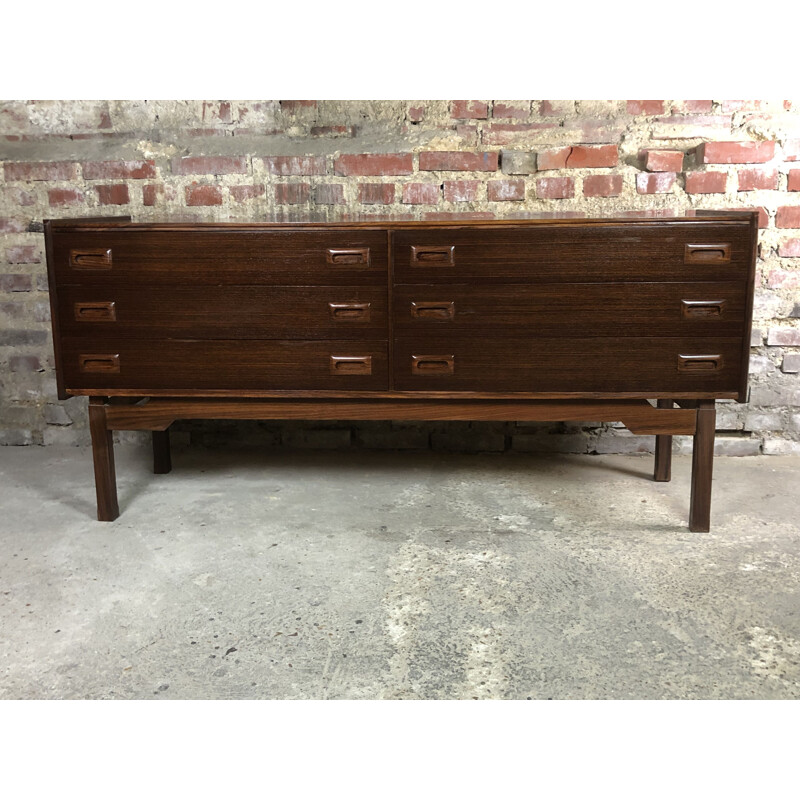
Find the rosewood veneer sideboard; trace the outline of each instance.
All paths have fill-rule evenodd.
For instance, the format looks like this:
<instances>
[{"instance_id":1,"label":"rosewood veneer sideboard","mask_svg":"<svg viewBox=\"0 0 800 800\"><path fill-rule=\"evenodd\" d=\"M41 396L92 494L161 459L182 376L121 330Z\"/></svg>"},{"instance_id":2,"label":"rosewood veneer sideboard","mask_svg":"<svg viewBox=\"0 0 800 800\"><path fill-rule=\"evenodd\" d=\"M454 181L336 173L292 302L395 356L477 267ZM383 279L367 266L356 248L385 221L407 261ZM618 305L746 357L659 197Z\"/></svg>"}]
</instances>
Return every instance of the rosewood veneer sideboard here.
<instances>
[{"instance_id":1,"label":"rosewood veneer sideboard","mask_svg":"<svg viewBox=\"0 0 800 800\"><path fill-rule=\"evenodd\" d=\"M756 212L708 212L687 218L667 218L396 221L385 219L330 223L132 223L128 217L44 221L59 398L88 394L99 520L118 517L112 430L153 430L154 470L170 471L169 426L178 419L619 421L635 434L656 435L655 480L669 481L672 434L694 436L689 526L692 531L709 531L716 399L746 400L757 234Z\"/></svg>"}]
</instances>

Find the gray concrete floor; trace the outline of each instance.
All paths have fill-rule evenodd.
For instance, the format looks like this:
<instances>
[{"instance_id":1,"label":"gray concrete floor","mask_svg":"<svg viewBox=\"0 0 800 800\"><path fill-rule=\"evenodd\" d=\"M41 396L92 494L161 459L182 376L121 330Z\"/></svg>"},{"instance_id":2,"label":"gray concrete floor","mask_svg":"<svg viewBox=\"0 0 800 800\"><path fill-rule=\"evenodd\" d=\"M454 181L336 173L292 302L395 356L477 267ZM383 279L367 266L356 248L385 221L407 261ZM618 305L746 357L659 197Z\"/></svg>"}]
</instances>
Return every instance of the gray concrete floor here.
<instances>
[{"instance_id":1,"label":"gray concrete floor","mask_svg":"<svg viewBox=\"0 0 800 800\"><path fill-rule=\"evenodd\" d=\"M175 449L171 475L152 476L148 450L129 445L116 447L121 516L115 523L95 522L91 454L86 448L0 447L0 698L411 698L415 699L800 698L800 459L788 457L716 458L711 534L687 531L690 457L675 457L671 484L651 482L652 458L632 456L504 455L267 450Z\"/></svg>"}]
</instances>

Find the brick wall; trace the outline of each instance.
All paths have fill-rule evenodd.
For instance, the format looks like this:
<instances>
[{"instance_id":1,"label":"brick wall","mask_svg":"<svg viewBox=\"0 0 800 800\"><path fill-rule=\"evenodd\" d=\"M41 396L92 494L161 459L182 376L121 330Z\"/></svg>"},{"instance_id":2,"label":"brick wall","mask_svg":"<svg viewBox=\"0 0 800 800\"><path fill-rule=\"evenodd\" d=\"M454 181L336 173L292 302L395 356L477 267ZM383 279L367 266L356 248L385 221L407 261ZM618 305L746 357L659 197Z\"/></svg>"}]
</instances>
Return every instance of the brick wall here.
<instances>
[{"instance_id":1,"label":"brick wall","mask_svg":"<svg viewBox=\"0 0 800 800\"><path fill-rule=\"evenodd\" d=\"M665 216L690 214L695 208L758 208L761 222L749 404L719 403L719 451L736 453L800 453L800 102L728 100L595 100L305 101L10 101L0 103L0 444L87 443L85 398L56 399L41 221L47 217L129 214L136 220L157 220L177 215L202 221L310 218L330 221L368 213L418 219L443 214L486 217L563 216ZM183 425L183 436L209 443L221 438L316 447L364 447L623 452L652 448L652 439L628 435L617 426L481 424L404 425L390 424Z\"/></svg>"}]
</instances>

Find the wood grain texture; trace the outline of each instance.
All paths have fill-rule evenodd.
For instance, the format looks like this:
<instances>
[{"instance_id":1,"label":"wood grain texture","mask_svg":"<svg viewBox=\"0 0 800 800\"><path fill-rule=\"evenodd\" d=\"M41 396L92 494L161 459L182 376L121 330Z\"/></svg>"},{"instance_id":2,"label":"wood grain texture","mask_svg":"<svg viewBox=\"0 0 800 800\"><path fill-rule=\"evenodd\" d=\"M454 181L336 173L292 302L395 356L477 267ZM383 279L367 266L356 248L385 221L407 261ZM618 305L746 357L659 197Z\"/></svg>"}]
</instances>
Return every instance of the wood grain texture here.
<instances>
[{"instance_id":1,"label":"wood grain texture","mask_svg":"<svg viewBox=\"0 0 800 800\"><path fill-rule=\"evenodd\" d=\"M710 528L710 518L716 414L714 401L701 401L696 412L697 417L696 430L693 440L693 448L689 529L693 532L708 532Z\"/></svg>"},{"instance_id":2,"label":"wood grain texture","mask_svg":"<svg viewBox=\"0 0 800 800\"><path fill-rule=\"evenodd\" d=\"M119 516L119 511L116 484L114 453L112 434L108 424L107 411L109 407L104 404L102 398L91 398L89 408L89 418L94 468L97 505L97 517L99 521L112 521Z\"/></svg>"},{"instance_id":3,"label":"wood grain texture","mask_svg":"<svg viewBox=\"0 0 800 800\"><path fill-rule=\"evenodd\" d=\"M658 482L667 482L671 480L672 442L672 435L657 435L655 443L654 476L654 480ZM659 399L656 406L660 409L672 409L674 406L673 400Z\"/></svg>"}]
</instances>

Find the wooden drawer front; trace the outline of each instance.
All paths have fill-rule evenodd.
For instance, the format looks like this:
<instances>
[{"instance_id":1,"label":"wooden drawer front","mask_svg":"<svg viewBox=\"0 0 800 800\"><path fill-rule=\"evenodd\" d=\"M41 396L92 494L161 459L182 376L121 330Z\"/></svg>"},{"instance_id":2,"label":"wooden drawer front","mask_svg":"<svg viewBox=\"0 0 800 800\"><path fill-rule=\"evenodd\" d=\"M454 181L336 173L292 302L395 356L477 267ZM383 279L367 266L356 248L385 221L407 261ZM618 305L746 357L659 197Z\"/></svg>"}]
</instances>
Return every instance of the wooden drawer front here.
<instances>
[{"instance_id":1,"label":"wooden drawer front","mask_svg":"<svg viewBox=\"0 0 800 800\"><path fill-rule=\"evenodd\" d=\"M132 283L193 285L198 284L385 284L388 272L387 235L381 231L316 231L312 230L266 231L229 230L224 232L200 229L188 231L53 231L53 250L55 271L59 284L93 283L97 284Z\"/></svg>"},{"instance_id":2,"label":"wooden drawer front","mask_svg":"<svg viewBox=\"0 0 800 800\"><path fill-rule=\"evenodd\" d=\"M154 339L181 338L190 339L387 339L387 291L381 287L284 287L280 286L166 287L153 289L120 285L116 286L63 286L58 293L60 330L64 336Z\"/></svg>"},{"instance_id":3,"label":"wooden drawer front","mask_svg":"<svg viewBox=\"0 0 800 800\"><path fill-rule=\"evenodd\" d=\"M454 282L473 279L498 282L676 281L746 280L752 250L750 222L737 220L729 222L673 222L628 224L542 225L496 229L482 228L445 228L422 231L401 230L394 233L394 274L396 283Z\"/></svg>"},{"instance_id":4,"label":"wooden drawer front","mask_svg":"<svg viewBox=\"0 0 800 800\"><path fill-rule=\"evenodd\" d=\"M395 332L400 335L455 332L487 334L496 331L509 335L523 328L529 336L562 336L581 337L627 335L632 336L742 336L745 324L746 286L742 283L697 283L546 284L496 285L403 285L395 287L393 293L393 323Z\"/></svg>"},{"instance_id":5,"label":"wooden drawer front","mask_svg":"<svg viewBox=\"0 0 800 800\"><path fill-rule=\"evenodd\" d=\"M742 338L572 338L481 338L430 334L411 338L401 337L394 342L393 354L394 384L397 390L525 392L649 392L654 396L664 396L672 392L734 392L738 390L742 347Z\"/></svg>"},{"instance_id":6,"label":"wooden drawer front","mask_svg":"<svg viewBox=\"0 0 800 800\"><path fill-rule=\"evenodd\" d=\"M136 390L267 389L304 390L315 389L359 390L386 390L388 386L387 345L381 341L253 341L130 340L132 339L97 338L65 338L61 345L66 389L132 389Z\"/></svg>"}]
</instances>

